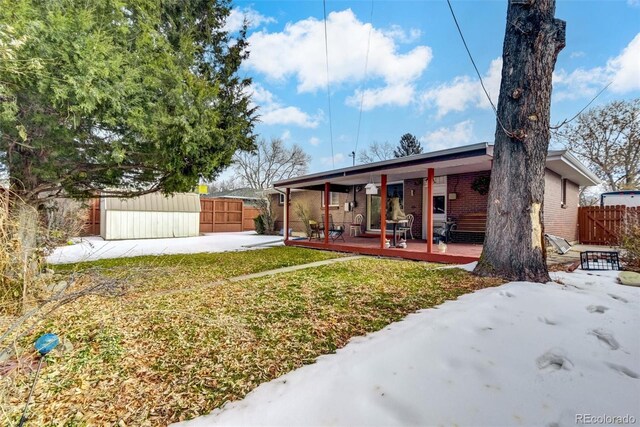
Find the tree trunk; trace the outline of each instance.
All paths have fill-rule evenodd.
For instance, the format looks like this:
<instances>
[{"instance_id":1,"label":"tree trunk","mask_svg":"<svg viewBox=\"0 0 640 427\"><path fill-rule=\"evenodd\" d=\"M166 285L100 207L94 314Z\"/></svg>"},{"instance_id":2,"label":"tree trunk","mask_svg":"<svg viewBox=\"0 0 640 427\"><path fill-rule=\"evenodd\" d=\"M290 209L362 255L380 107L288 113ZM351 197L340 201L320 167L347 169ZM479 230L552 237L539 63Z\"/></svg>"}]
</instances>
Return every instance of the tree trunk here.
<instances>
[{"instance_id":1,"label":"tree trunk","mask_svg":"<svg viewBox=\"0 0 640 427\"><path fill-rule=\"evenodd\" d=\"M549 281L544 240L543 211L545 165L550 136L550 106L552 74L559 51L565 46L565 22L554 18L556 0L511 0L508 6L506 31L503 49L503 64L501 85L497 111L498 117L495 138L494 156L488 202L487 230L482 254L475 272L480 275L504 277L511 280L525 280L539 282Z\"/></svg>"}]
</instances>

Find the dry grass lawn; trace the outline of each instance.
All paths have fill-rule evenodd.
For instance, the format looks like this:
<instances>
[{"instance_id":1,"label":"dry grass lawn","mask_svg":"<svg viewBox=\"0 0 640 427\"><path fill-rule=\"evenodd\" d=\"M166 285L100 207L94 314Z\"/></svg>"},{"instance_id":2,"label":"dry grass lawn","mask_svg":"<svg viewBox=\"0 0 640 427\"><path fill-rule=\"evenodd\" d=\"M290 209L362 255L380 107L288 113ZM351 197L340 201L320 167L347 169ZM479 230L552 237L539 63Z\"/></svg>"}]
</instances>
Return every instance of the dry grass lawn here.
<instances>
[{"instance_id":1,"label":"dry grass lawn","mask_svg":"<svg viewBox=\"0 0 640 427\"><path fill-rule=\"evenodd\" d=\"M416 262L367 258L246 281L205 286L213 281L241 274L337 256L332 254L295 248L277 248L238 254L215 254L217 262L203 267L201 255L191 255L178 264L159 257L86 263L82 268L114 275L127 271L143 271L122 296L88 296L62 307L35 333L23 341L25 347L41 332L54 331L70 342L73 348L53 354L42 372L34 398L31 425L161 425L205 414L229 401L241 398L257 386L345 345L351 337L375 331L417 309L431 307L477 289L500 284L498 280L478 278L458 269L435 270L430 265ZM15 423L25 401L32 376L22 367L0 378L0 424ZM63 267L63 274L77 268Z\"/></svg>"}]
</instances>

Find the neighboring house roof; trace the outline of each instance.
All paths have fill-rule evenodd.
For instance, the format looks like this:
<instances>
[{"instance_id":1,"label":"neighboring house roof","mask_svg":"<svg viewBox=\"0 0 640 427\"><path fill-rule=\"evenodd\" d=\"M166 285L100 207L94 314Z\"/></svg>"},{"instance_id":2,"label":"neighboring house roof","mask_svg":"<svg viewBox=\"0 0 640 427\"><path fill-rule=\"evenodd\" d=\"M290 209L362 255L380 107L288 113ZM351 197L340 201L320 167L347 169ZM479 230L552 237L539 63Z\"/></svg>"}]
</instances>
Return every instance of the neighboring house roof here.
<instances>
[{"instance_id":1,"label":"neighboring house roof","mask_svg":"<svg viewBox=\"0 0 640 427\"><path fill-rule=\"evenodd\" d=\"M322 190L325 182L331 182L331 191L347 191L349 186L374 181L383 173L387 175L389 182L405 179L426 178L427 168L434 168L437 175L445 175L486 170L490 170L493 158L493 146L486 143L478 143L470 145L359 165L306 175L276 182L274 187ZM597 185L601 182L583 165L572 155L565 150L550 152L547 161L547 168L583 186Z\"/></svg>"},{"instance_id":2,"label":"neighboring house roof","mask_svg":"<svg viewBox=\"0 0 640 427\"><path fill-rule=\"evenodd\" d=\"M256 190L252 188L240 188L232 190L224 191L214 192L201 196L207 198L226 198L233 199L254 200L258 200L262 199L262 193L260 190Z\"/></svg>"},{"instance_id":3,"label":"neighboring house roof","mask_svg":"<svg viewBox=\"0 0 640 427\"><path fill-rule=\"evenodd\" d=\"M153 193L127 199L117 198L104 198L103 210L112 211L135 211L158 212L189 212L196 213L200 212L200 198L198 194L192 193L177 193L173 195L167 196L160 193Z\"/></svg>"}]
</instances>

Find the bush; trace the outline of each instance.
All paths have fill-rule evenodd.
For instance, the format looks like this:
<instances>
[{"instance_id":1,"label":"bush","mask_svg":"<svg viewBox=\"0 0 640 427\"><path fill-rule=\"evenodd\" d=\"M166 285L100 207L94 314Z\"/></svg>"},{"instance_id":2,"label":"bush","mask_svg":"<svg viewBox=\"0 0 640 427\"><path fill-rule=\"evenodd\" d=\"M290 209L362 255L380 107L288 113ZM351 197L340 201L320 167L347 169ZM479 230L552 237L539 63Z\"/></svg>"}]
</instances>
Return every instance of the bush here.
<instances>
[{"instance_id":1,"label":"bush","mask_svg":"<svg viewBox=\"0 0 640 427\"><path fill-rule=\"evenodd\" d=\"M299 203L296 203L295 208L295 212L300 221L302 222L305 228L305 232L307 237L311 237L311 226L309 222L310 220L309 214L303 205Z\"/></svg>"},{"instance_id":2,"label":"bush","mask_svg":"<svg viewBox=\"0 0 640 427\"><path fill-rule=\"evenodd\" d=\"M621 236L622 260L626 265L626 269L640 272L640 211L636 210L627 209L621 230Z\"/></svg>"}]
</instances>

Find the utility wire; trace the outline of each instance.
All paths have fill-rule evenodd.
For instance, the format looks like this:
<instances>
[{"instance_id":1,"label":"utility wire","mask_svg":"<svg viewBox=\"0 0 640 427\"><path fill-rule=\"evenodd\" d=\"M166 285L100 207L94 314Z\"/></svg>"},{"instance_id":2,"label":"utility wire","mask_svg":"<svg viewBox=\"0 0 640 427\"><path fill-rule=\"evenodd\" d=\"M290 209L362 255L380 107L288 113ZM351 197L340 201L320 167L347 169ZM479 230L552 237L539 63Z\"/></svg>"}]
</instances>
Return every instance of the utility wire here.
<instances>
[{"instance_id":1,"label":"utility wire","mask_svg":"<svg viewBox=\"0 0 640 427\"><path fill-rule=\"evenodd\" d=\"M511 138L516 138L521 140L512 132L506 129L502 123L498 114L497 109L492 100L485 86L480 72L474 60L466 41L451 4L450 0L446 0L455 24L462 41L466 50L470 60L475 70L478 77L483 90L492 108L497 119L499 125L505 133L505 134Z\"/></svg>"},{"instance_id":2,"label":"utility wire","mask_svg":"<svg viewBox=\"0 0 640 427\"><path fill-rule=\"evenodd\" d=\"M566 119L564 120L560 123L554 126L550 127L552 130L556 130L571 122L578 117L597 99L613 82L611 81L598 92L581 110L570 119Z\"/></svg>"},{"instance_id":3,"label":"utility wire","mask_svg":"<svg viewBox=\"0 0 640 427\"><path fill-rule=\"evenodd\" d=\"M363 81L367 82L366 81L367 76L368 72L368 65L370 49L371 35L373 27L373 12L374 0L371 1L370 20L369 18L370 26L368 36L366 54L365 58L364 75ZM361 94L361 97L359 109L359 113L357 129L356 137L355 148L353 152L354 164L355 166L355 159L358 149L359 137L360 133L362 116L364 96L365 92L364 89Z\"/></svg>"},{"instance_id":4,"label":"utility wire","mask_svg":"<svg viewBox=\"0 0 640 427\"><path fill-rule=\"evenodd\" d=\"M446 0L459 34L478 77L483 90L496 116L498 123L507 136L512 138L521 139L520 137L513 132L506 129L499 118L496 107L491 99L485 86L483 80L465 39L451 4L450 0ZM581 115L612 83L610 82L605 86L575 115L570 119L566 119L557 125L549 127L553 130L556 130L571 122Z\"/></svg>"},{"instance_id":5,"label":"utility wire","mask_svg":"<svg viewBox=\"0 0 640 427\"><path fill-rule=\"evenodd\" d=\"M335 168L335 161L333 143L332 118L331 105L330 75L329 72L329 63L328 42L327 21L326 4L326 0L323 0L324 33L325 44L326 66L327 88L328 106L329 122L331 153L332 167Z\"/></svg>"}]
</instances>

